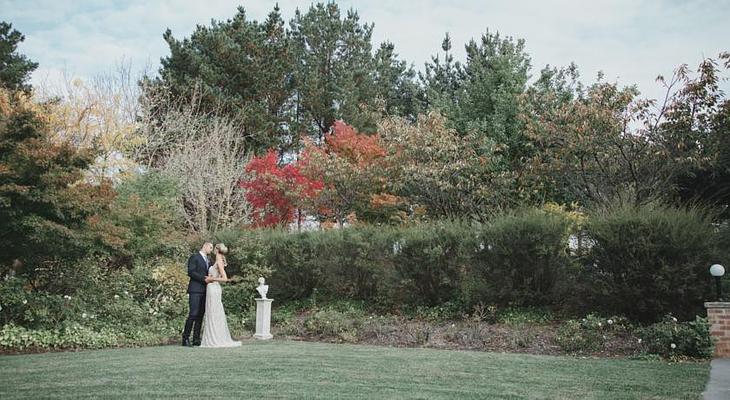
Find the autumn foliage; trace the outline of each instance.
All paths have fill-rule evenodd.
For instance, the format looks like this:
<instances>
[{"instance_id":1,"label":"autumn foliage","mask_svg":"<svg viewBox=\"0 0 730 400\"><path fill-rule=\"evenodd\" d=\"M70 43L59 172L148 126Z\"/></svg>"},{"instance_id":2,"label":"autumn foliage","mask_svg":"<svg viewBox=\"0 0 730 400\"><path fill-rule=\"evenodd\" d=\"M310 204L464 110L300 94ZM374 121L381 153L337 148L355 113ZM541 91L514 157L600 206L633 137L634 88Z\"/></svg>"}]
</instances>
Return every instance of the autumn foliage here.
<instances>
[{"instance_id":1,"label":"autumn foliage","mask_svg":"<svg viewBox=\"0 0 730 400\"><path fill-rule=\"evenodd\" d=\"M369 167L382 160L386 153L380 142L380 136L377 134L372 135L360 134L351 126L338 119L333 125L331 133L325 136L325 151L335 154L340 157L343 157L356 167L363 168Z\"/></svg>"},{"instance_id":2,"label":"autumn foliage","mask_svg":"<svg viewBox=\"0 0 730 400\"><path fill-rule=\"evenodd\" d=\"M308 140L297 161L280 166L276 150L270 150L263 156L253 158L245 168L250 178L239 185L247 191L246 196L254 210L254 226L270 226L288 223L301 214L295 211L305 209L307 214L318 216L322 222L329 220L339 223L349 222L361 219L372 219L374 208L391 210L400 202L398 197L386 192L385 166L387 161L385 149L378 134L371 135L359 133L356 129L342 121L336 121L320 145Z\"/></svg>"},{"instance_id":3,"label":"autumn foliage","mask_svg":"<svg viewBox=\"0 0 730 400\"><path fill-rule=\"evenodd\" d=\"M302 156L302 172L311 178L318 177L323 181L323 189L315 200L313 209L323 220L332 219L341 224L350 220L371 220L373 207L371 201L373 196L387 193L386 167L387 163L386 151L379 134L364 134L342 121L335 121L329 134L325 135L323 145L317 145L306 141Z\"/></svg>"},{"instance_id":4,"label":"autumn foliage","mask_svg":"<svg viewBox=\"0 0 730 400\"><path fill-rule=\"evenodd\" d=\"M276 150L269 150L265 155L252 158L246 167L246 171L252 177L239 185L246 190L246 197L253 208L253 225L259 227L281 225L292 221L295 217L295 210L307 199L315 197L322 188L322 182L315 179L311 179L301 173L299 166L295 163L279 166L278 157Z\"/></svg>"}]
</instances>

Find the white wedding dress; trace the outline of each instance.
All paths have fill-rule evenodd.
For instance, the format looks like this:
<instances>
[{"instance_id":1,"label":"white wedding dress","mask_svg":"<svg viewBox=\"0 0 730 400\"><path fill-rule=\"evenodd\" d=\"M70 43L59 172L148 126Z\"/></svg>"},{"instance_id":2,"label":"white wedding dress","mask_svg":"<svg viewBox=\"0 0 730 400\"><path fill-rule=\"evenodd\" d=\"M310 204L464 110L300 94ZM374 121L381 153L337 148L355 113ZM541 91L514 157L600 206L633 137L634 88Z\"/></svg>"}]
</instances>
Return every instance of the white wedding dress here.
<instances>
[{"instance_id":1,"label":"white wedding dress","mask_svg":"<svg viewBox=\"0 0 730 400\"><path fill-rule=\"evenodd\" d=\"M241 346L241 342L232 340L229 330L225 313L222 302L222 288L219 282L211 282L207 284L203 330L202 338L200 347L206 348L225 347L236 347ZM209 268L209 275L216 278L221 277L215 264Z\"/></svg>"}]
</instances>

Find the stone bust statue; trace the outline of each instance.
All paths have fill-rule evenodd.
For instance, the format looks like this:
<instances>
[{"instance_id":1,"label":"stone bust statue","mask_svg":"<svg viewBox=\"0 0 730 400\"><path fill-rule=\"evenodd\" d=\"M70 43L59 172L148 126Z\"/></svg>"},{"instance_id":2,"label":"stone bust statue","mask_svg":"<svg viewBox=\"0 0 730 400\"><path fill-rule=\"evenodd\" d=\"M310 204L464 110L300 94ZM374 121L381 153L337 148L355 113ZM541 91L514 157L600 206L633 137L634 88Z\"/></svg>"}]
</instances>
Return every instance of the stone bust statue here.
<instances>
[{"instance_id":1,"label":"stone bust statue","mask_svg":"<svg viewBox=\"0 0 730 400\"><path fill-rule=\"evenodd\" d=\"M268 290L268 285L264 285L265 279L261 276L258 280L259 284L256 288L256 289L259 293L260 294L262 299L267 299L266 295Z\"/></svg>"}]
</instances>

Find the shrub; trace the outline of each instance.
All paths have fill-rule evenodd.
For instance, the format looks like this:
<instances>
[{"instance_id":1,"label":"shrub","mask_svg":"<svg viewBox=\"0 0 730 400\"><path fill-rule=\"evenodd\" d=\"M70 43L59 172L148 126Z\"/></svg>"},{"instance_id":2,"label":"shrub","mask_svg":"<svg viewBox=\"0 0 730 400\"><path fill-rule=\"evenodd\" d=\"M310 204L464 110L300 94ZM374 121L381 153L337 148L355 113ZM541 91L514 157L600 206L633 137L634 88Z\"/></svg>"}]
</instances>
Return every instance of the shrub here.
<instances>
[{"instance_id":1,"label":"shrub","mask_svg":"<svg viewBox=\"0 0 730 400\"><path fill-rule=\"evenodd\" d=\"M590 329L580 322L575 320L568 320L559 327L554 339L556 343L563 350L567 352L574 353L592 352L597 350L603 345L603 338L601 333L595 329Z\"/></svg>"},{"instance_id":2,"label":"shrub","mask_svg":"<svg viewBox=\"0 0 730 400\"><path fill-rule=\"evenodd\" d=\"M459 295L463 271L470 262L475 245L471 226L457 222L439 222L428 225L418 225L405 229L401 229L393 236L392 243L385 251L393 255L395 277L387 296L399 303L430 306L438 305L456 299Z\"/></svg>"},{"instance_id":3,"label":"shrub","mask_svg":"<svg viewBox=\"0 0 730 400\"><path fill-rule=\"evenodd\" d=\"M0 348L4 350L14 350L71 349L91 349L108 347L118 344L117 335L113 332L107 329L99 330L99 331L75 324L67 326L60 330L32 330L12 324L4 325L0 331Z\"/></svg>"},{"instance_id":4,"label":"shrub","mask_svg":"<svg viewBox=\"0 0 730 400\"><path fill-rule=\"evenodd\" d=\"M216 235L215 241L225 243L229 249L227 256L228 266L226 270L228 277L236 277L238 281L237 284L249 290L252 297L255 293L254 289L258 284L258 277L270 278L272 274L271 264L268 258L270 254L269 244L276 242L278 235L272 236L266 234L273 232L265 230L260 232L254 231L247 231L229 230L221 232Z\"/></svg>"},{"instance_id":5,"label":"shrub","mask_svg":"<svg viewBox=\"0 0 730 400\"><path fill-rule=\"evenodd\" d=\"M271 269L271 297L286 300L310 298L317 292L317 296L334 299L358 299L369 300L375 305L387 307L399 304L422 305L436 305L456 298L459 291L460 273L470 256L464 252L467 245L463 239L469 236L469 229L458 223L444 223L431 225L402 228L367 226L357 226L341 229L290 234L280 230L262 230L238 233L241 241L231 252L261 255L257 263L265 265ZM232 254L228 260L238 257Z\"/></svg>"},{"instance_id":6,"label":"shrub","mask_svg":"<svg viewBox=\"0 0 730 400\"><path fill-rule=\"evenodd\" d=\"M589 284L585 298L592 298L596 308L605 312L621 314L636 320L652 322L664 315L674 311L679 319L690 319L702 311L702 304L710 295L710 281L707 269L715 260L717 237L707 216L695 209L678 209L650 204L643 206L618 205L594 212L587 225L588 234L593 244L585 276Z\"/></svg>"},{"instance_id":7,"label":"shrub","mask_svg":"<svg viewBox=\"0 0 730 400\"><path fill-rule=\"evenodd\" d=\"M568 238L570 231L571 221L562 214L540 210L528 210L523 212L515 212L500 216L480 227L477 233L478 243L474 248L476 258L469 273L469 280L464 287L465 297L469 303L492 303L502 306L542 306L560 304L563 298L560 288L566 286L573 269L571 265L572 261L567 252Z\"/></svg>"},{"instance_id":8,"label":"shrub","mask_svg":"<svg viewBox=\"0 0 730 400\"><path fill-rule=\"evenodd\" d=\"M240 242L234 253L255 254L260 255L263 262L271 269L269 282L270 286L270 291L268 296L283 301L307 298L311 296L315 288L323 286L323 278L322 265L318 261L326 256L321 252L324 247L322 238L327 232L308 232L296 234L290 234L283 230L269 229L245 232L242 237L247 237L246 241Z\"/></svg>"},{"instance_id":9,"label":"shrub","mask_svg":"<svg viewBox=\"0 0 730 400\"><path fill-rule=\"evenodd\" d=\"M536 308L507 308L502 310L498 310L496 313L496 321L500 323L511 325L536 324L544 324L554 319L550 311L546 309Z\"/></svg>"},{"instance_id":10,"label":"shrub","mask_svg":"<svg viewBox=\"0 0 730 400\"><path fill-rule=\"evenodd\" d=\"M379 300L383 299L384 280L390 279L386 275L389 270L389 264L386 250L387 246L389 229L384 229L373 226L362 226L357 228L340 229L331 231L319 238L326 239L321 245L322 257L318 260L322 267L323 272L321 289L333 295L337 298Z\"/></svg>"},{"instance_id":11,"label":"shrub","mask_svg":"<svg viewBox=\"0 0 730 400\"><path fill-rule=\"evenodd\" d=\"M463 304L453 301L449 301L437 306L417 306L412 309L406 309L406 316L414 319L431 322L440 322L458 320L462 319L465 316L463 312L464 308Z\"/></svg>"},{"instance_id":12,"label":"shrub","mask_svg":"<svg viewBox=\"0 0 730 400\"><path fill-rule=\"evenodd\" d=\"M566 321L559 327L554 340L564 351L574 353L588 353L596 351L602 348L605 342L613 338L615 335L630 332L632 328L626 319L621 317L617 317L603 318L593 314L589 314L584 318L580 320L570 320Z\"/></svg>"},{"instance_id":13,"label":"shrub","mask_svg":"<svg viewBox=\"0 0 730 400\"><path fill-rule=\"evenodd\" d=\"M362 325L364 315L360 309L352 308L346 311L342 311L330 308L315 311L304 320L304 326L308 333L312 335L319 335L336 339L345 342L356 342L359 330Z\"/></svg>"},{"instance_id":14,"label":"shrub","mask_svg":"<svg viewBox=\"0 0 730 400\"><path fill-rule=\"evenodd\" d=\"M125 257L117 263L143 262L160 257L172 258L185 257L186 250L182 236L183 229L183 216L179 205L180 189L177 181L156 171L136 175L122 182L117 188L117 195L111 205L109 213L99 225L107 221L113 225L115 229L106 228L124 240L120 243L116 243L114 255L118 258Z\"/></svg>"},{"instance_id":15,"label":"shrub","mask_svg":"<svg viewBox=\"0 0 730 400\"><path fill-rule=\"evenodd\" d=\"M713 351L713 342L709 330L709 324L706 318L696 316L694 321L680 322L673 316L667 315L662 321L641 329L637 331L646 352L660 355L666 358L684 357L703 358L711 358Z\"/></svg>"},{"instance_id":16,"label":"shrub","mask_svg":"<svg viewBox=\"0 0 730 400\"><path fill-rule=\"evenodd\" d=\"M13 323L32 328L55 327L63 321L73 319L75 315L80 315L82 303L78 297L56 294L33 290L26 280L18 277L10 277L4 280L0 280L0 298L2 302L0 312L0 323L5 324Z\"/></svg>"}]
</instances>

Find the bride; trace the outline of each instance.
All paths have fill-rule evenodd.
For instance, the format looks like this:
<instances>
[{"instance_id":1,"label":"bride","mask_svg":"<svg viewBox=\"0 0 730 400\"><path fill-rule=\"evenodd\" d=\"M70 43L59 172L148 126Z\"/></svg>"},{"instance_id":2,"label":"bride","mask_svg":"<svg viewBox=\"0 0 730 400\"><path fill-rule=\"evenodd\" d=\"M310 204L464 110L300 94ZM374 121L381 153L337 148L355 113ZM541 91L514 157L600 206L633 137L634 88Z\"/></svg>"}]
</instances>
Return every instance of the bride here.
<instances>
[{"instance_id":1,"label":"bride","mask_svg":"<svg viewBox=\"0 0 730 400\"><path fill-rule=\"evenodd\" d=\"M202 339L200 347L234 347L241 346L241 342L232 340L230 334L222 301L222 288L220 283L229 281L225 269L227 265L225 254L229 251L223 243L220 243L215 246L215 263L209 267L208 274L211 278L211 282L207 284L205 304L204 322Z\"/></svg>"}]
</instances>

